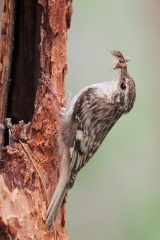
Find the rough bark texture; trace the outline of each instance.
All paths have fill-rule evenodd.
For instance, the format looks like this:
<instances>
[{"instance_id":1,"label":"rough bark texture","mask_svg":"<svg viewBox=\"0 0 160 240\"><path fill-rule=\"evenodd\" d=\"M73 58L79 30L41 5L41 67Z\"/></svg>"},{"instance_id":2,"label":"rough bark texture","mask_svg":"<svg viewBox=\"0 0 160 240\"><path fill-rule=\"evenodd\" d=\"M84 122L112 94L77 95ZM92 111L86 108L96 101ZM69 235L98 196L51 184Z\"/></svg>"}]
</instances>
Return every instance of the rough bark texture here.
<instances>
[{"instance_id":1,"label":"rough bark texture","mask_svg":"<svg viewBox=\"0 0 160 240\"><path fill-rule=\"evenodd\" d=\"M12 52L13 48L13 35L14 23L14 19L15 1L13 0L5 0L3 4L1 6L1 14L0 19L1 23L1 27L0 56L0 123L4 123L4 122L6 115L6 107L7 103L9 86L11 69ZM3 129L1 129L0 134L0 150L1 152L4 141L4 133Z\"/></svg>"},{"instance_id":2,"label":"rough bark texture","mask_svg":"<svg viewBox=\"0 0 160 240\"><path fill-rule=\"evenodd\" d=\"M22 121L18 124L13 126L13 137L14 143L3 148L2 156L3 160L0 167L0 239L29 239L48 240L52 239L61 240L68 239L65 227L65 209L64 204L62 207L53 230L48 231L45 226L46 210L59 178L61 161L59 154L59 148L57 140L57 135L59 123L58 120L58 113L60 106L64 106L64 78L67 70L66 59L66 51L67 29L70 25L71 7L70 2L63 0L39 0L41 8L40 46L39 44L40 56L40 68L43 73L42 81L39 82L35 103L35 108L32 120L27 125ZM5 2L8 4L9 0Z\"/></svg>"}]
</instances>

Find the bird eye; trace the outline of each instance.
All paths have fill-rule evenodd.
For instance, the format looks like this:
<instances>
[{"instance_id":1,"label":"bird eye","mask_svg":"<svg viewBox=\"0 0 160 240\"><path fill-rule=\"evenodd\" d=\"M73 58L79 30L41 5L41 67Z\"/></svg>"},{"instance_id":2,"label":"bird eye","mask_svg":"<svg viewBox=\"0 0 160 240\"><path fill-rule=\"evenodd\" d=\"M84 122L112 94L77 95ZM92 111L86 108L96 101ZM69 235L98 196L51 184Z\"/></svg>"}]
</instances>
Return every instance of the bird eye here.
<instances>
[{"instance_id":1,"label":"bird eye","mask_svg":"<svg viewBox=\"0 0 160 240\"><path fill-rule=\"evenodd\" d=\"M125 90L126 88L126 86L123 82L120 86L122 90Z\"/></svg>"}]
</instances>

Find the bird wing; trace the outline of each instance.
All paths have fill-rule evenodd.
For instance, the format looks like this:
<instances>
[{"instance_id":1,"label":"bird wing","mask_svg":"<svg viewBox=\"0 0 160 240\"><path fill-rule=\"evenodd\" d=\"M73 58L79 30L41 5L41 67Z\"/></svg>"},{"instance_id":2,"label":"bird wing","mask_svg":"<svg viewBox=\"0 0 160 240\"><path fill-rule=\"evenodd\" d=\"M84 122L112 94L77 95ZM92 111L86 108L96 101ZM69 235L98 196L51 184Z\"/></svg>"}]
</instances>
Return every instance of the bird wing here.
<instances>
[{"instance_id":1,"label":"bird wing","mask_svg":"<svg viewBox=\"0 0 160 240\"><path fill-rule=\"evenodd\" d=\"M107 133L107 129L106 114L107 109L106 102L103 95L101 97L97 96L96 88L89 88L83 92L75 103L74 106L73 114L71 119L72 123L72 130L70 148L69 150L71 162L70 169L71 173L69 186L72 187L78 171L84 166L93 155L98 148L105 137Z\"/></svg>"}]
</instances>

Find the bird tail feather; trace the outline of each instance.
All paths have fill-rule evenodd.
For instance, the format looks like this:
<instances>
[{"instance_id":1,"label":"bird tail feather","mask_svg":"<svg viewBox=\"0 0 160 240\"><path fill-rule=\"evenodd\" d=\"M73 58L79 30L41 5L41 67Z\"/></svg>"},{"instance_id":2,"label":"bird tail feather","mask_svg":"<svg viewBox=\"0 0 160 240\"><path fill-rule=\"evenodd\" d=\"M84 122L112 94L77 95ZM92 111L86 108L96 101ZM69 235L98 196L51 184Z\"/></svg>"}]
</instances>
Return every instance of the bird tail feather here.
<instances>
[{"instance_id":1,"label":"bird tail feather","mask_svg":"<svg viewBox=\"0 0 160 240\"><path fill-rule=\"evenodd\" d=\"M48 208L47 211L47 216L46 223L45 223L48 229L51 229L53 226L60 208L62 204L64 198L67 192L68 188L69 171L68 158L68 154L64 154L67 152L65 150L62 159L62 168L60 177L59 181L57 185L54 193Z\"/></svg>"}]
</instances>

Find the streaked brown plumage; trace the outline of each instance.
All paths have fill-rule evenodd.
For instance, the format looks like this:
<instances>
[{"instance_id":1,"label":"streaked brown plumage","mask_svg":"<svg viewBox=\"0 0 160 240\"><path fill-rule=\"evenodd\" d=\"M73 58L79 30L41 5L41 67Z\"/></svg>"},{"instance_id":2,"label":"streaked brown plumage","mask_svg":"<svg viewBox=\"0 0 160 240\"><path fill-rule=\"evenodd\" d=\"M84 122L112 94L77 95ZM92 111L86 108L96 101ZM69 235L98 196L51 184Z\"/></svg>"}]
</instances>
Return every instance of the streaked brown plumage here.
<instances>
[{"instance_id":1,"label":"streaked brown plumage","mask_svg":"<svg viewBox=\"0 0 160 240\"><path fill-rule=\"evenodd\" d=\"M114 50L111 54L119 58L115 69L120 69L121 72L119 77L113 81L95 84L89 86L81 90L73 99L67 108L63 109L60 114L60 121L59 142L61 147L62 159L62 169L60 179L47 212L46 226L50 229L53 225L67 190L72 188L77 174L83 166L84 166L97 150L108 133L113 126L122 115L129 112L134 105L136 94L135 84L132 78L128 73L125 59L120 51Z\"/></svg>"}]
</instances>

